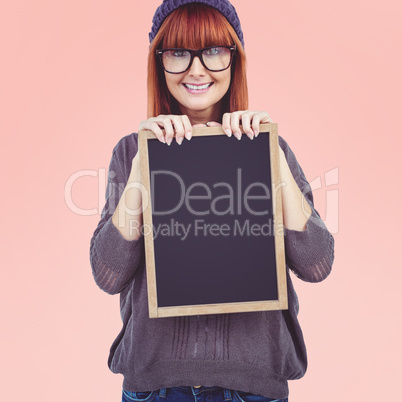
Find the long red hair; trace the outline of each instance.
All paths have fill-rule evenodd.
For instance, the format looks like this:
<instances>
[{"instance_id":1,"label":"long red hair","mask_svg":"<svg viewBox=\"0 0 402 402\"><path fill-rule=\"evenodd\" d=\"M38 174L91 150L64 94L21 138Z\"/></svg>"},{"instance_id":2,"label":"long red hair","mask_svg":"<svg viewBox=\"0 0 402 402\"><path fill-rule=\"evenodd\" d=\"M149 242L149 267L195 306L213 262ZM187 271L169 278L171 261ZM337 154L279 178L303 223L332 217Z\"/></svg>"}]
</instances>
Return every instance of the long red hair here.
<instances>
[{"instance_id":1,"label":"long red hair","mask_svg":"<svg viewBox=\"0 0 402 402\"><path fill-rule=\"evenodd\" d=\"M156 49L171 48L182 48L197 49L217 45L236 45L237 49L231 67L231 83L228 91L223 100L222 113L248 109L248 92L246 74L246 61L244 49L233 28L223 15L216 9L201 3L191 3L180 7L167 16L150 46L148 61L148 76L147 80L148 94L148 118L157 116L161 114L181 114L177 102L170 93L166 84L164 72L160 62L155 53Z\"/></svg>"}]
</instances>

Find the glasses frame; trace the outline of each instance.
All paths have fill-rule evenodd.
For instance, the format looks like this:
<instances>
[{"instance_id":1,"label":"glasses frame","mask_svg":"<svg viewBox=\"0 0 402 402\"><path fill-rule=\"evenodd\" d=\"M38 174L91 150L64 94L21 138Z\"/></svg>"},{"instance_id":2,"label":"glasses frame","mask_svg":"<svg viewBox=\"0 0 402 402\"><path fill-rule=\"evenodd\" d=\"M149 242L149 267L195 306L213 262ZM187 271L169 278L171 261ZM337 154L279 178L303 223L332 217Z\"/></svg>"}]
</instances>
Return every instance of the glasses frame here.
<instances>
[{"instance_id":1,"label":"glasses frame","mask_svg":"<svg viewBox=\"0 0 402 402\"><path fill-rule=\"evenodd\" d=\"M214 45L216 46L211 46L203 48L197 50L182 48L178 48L156 49L156 53L159 57L161 64L163 68L167 73L174 74L180 74L184 73L190 69L193 63L194 57L198 57L204 67L209 71L214 72L218 72L226 70L231 66L236 49L236 45L230 45L232 46L224 45ZM213 70L208 68L204 62L202 55L203 51L215 48L217 47L222 47L227 48L231 51L230 54L230 60L229 64L226 68L218 70ZM184 71L178 72L172 72L166 69L163 62L163 53L166 51L171 51L173 50L178 50L185 51L189 52L191 57L188 67Z\"/></svg>"}]
</instances>

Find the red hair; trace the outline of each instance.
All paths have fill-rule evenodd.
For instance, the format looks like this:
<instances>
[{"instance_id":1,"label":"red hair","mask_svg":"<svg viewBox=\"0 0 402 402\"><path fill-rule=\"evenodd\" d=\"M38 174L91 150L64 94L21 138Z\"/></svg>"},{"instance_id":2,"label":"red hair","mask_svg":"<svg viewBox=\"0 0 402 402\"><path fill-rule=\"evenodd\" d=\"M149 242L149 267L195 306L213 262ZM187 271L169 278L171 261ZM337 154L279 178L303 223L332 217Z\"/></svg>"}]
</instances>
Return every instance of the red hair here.
<instances>
[{"instance_id":1,"label":"red hair","mask_svg":"<svg viewBox=\"0 0 402 402\"><path fill-rule=\"evenodd\" d=\"M222 113L248 109L248 94L246 74L246 60L244 50L233 28L223 15L215 8L199 3L192 3L179 7L166 18L150 46L148 58L148 76L147 80L148 94L148 118L157 116L161 114L181 114L177 103L168 90L165 79L164 71L155 53L156 49L169 48L182 48L197 49L217 45L231 45L235 44L237 49L233 58L231 69L231 82L228 92L224 97Z\"/></svg>"}]
</instances>

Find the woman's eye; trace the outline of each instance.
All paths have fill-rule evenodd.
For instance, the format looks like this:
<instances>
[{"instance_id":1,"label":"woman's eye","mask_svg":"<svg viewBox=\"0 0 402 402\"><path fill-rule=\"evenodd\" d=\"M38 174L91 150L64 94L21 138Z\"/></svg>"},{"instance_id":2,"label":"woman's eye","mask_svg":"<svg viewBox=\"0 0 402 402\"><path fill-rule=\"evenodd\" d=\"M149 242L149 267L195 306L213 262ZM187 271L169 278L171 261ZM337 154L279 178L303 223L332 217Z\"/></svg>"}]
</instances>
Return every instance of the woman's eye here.
<instances>
[{"instance_id":1,"label":"woman's eye","mask_svg":"<svg viewBox=\"0 0 402 402\"><path fill-rule=\"evenodd\" d=\"M175 51L172 53L173 57L181 58L179 57L185 57L187 56L187 52L185 51Z\"/></svg>"},{"instance_id":2,"label":"woman's eye","mask_svg":"<svg viewBox=\"0 0 402 402\"><path fill-rule=\"evenodd\" d=\"M220 48L218 47L214 47L216 48L211 48L205 51L205 54L211 56L219 54L220 50Z\"/></svg>"}]
</instances>

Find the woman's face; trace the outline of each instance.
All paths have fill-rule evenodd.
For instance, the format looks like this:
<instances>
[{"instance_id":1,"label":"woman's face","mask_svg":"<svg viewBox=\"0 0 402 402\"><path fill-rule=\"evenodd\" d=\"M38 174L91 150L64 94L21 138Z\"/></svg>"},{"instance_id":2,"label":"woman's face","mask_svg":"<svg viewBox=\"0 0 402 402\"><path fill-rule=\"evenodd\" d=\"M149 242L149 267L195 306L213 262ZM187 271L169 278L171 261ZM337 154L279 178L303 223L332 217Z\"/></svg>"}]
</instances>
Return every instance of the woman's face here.
<instances>
[{"instance_id":1,"label":"woman's face","mask_svg":"<svg viewBox=\"0 0 402 402\"><path fill-rule=\"evenodd\" d=\"M211 72L204 67L198 57L194 57L193 62L189 70L181 74L173 74L165 72L165 76L168 89L173 97L176 99L179 104L181 112L188 115L195 114L199 115L202 114L213 116L220 113L221 100L229 89L231 78L231 67L221 72Z\"/></svg>"}]
</instances>

